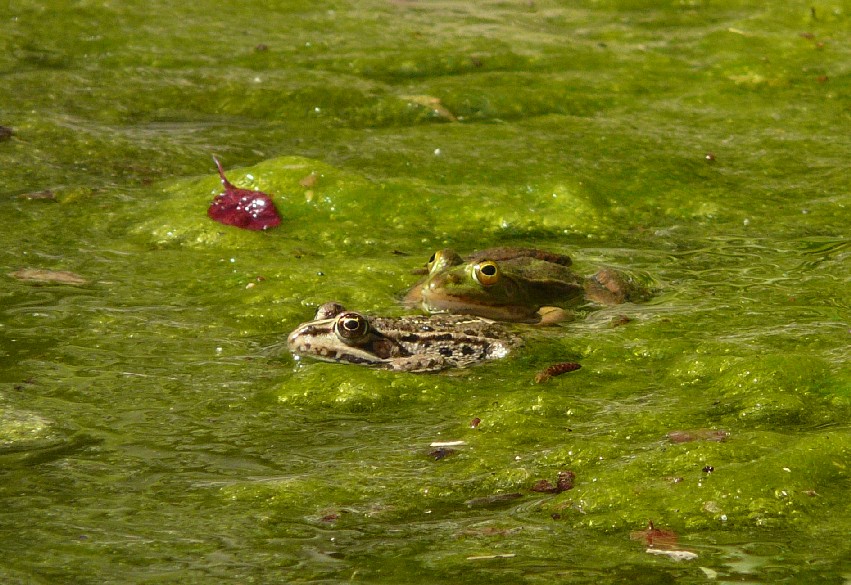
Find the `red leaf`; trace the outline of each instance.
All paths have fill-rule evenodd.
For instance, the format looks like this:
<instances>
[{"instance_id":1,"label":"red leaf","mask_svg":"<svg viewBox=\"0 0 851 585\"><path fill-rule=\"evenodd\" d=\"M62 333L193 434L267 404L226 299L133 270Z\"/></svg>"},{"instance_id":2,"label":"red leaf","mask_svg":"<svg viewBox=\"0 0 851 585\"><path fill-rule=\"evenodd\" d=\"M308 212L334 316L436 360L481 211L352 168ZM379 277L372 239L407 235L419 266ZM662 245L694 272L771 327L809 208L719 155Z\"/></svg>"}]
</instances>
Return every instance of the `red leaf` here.
<instances>
[{"instance_id":1,"label":"red leaf","mask_svg":"<svg viewBox=\"0 0 851 585\"><path fill-rule=\"evenodd\" d=\"M219 161L213 156L225 191L214 198L209 207L207 213L210 218L220 223L250 230L264 230L278 226L281 222L281 218L270 196L259 191L237 188L228 181Z\"/></svg>"}]
</instances>

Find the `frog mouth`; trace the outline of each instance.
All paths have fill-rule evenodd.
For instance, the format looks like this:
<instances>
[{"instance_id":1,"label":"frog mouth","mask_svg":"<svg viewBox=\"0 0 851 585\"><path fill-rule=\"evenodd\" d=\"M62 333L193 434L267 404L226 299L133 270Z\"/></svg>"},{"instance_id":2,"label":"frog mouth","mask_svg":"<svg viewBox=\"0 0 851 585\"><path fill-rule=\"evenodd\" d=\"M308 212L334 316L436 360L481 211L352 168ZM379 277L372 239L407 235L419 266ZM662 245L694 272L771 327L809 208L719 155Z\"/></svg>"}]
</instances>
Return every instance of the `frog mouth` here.
<instances>
[{"instance_id":1,"label":"frog mouth","mask_svg":"<svg viewBox=\"0 0 851 585\"><path fill-rule=\"evenodd\" d=\"M535 322L534 315L530 315L530 311L527 307L512 305L503 305L480 303L473 304L468 300L444 294L437 295L425 288L421 294L421 306L424 311L431 313L446 313L474 315L489 319L505 321L518 321Z\"/></svg>"}]
</instances>

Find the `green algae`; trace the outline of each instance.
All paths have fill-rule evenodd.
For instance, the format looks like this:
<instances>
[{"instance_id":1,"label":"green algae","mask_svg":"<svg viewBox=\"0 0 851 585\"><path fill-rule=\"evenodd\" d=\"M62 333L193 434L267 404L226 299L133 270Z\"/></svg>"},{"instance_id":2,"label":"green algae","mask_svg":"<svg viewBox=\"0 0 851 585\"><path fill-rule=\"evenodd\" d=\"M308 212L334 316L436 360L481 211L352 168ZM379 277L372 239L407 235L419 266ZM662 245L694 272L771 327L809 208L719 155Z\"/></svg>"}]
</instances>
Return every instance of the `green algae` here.
<instances>
[{"instance_id":1,"label":"green algae","mask_svg":"<svg viewBox=\"0 0 851 585\"><path fill-rule=\"evenodd\" d=\"M707 579L840 582L847 577L849 509L848 239L848 47L841 40L848 13L841 4L668 3L628 1L582 3L373 3L208 5L142 4L7 7L0 60L0 122L15 133L0 143L1 275L23 268L72 271L91 281L82 288L4 280L0 294L0 421L4 551L0 575L13 582L407 581L412 582L703 582ZM526 344L507 359L458 372L411 376L290 358L282 344L285 334L328 299L368 313L403 314L399 299L432 251L449 245L461 251L515 243L570 253L582 274L607 264L651 275L657 291L647 303L580 312L576 321L552 329L517 327ZM220 157L233 184L272 193L284 219L280 228L255 234L215 224L205 210L221 187L210 156ZM648 523L678 532L678 547L698 553L697 562L651 556L628 536ZM534 484L566 470L576 473L575 488L558 494L535 493ZM582 369L536 385L535 373L562 360L581 362ZM20 198L49 188L55 200ZM431 443L464 441L436 455ZM675 443L676 431L696 440Z\"/></svg>"},{"instance_id":2,"label":"green algae","mask_svg":"<svg viewBox=\"0 0 851 585\"><path fill-rule=\"evenodd\" d=\"M4 408L0 413L0 419L2 419L2 435L0 435L0 445L6 447L14 445L26 444L29 441L43 439L45 435L49 435L50 421L47 420L34 413L15 411L11 411Z\"/></svg>"}]
</instances>

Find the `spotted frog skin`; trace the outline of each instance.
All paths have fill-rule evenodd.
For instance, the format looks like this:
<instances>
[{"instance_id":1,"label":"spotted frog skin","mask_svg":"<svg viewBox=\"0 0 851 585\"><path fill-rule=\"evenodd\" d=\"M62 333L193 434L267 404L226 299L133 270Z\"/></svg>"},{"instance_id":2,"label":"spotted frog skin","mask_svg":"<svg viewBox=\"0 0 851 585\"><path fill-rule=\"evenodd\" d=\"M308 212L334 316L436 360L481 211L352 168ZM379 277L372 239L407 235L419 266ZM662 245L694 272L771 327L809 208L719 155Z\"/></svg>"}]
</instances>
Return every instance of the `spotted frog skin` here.
<instances>
[{"instance_id":1,"label":"spotted frog skin","mask_svg":"<svg viewBox=\"0 0 851 585\"><path fill-rule=\"evenodd\" d=\"M431 372L451 368L464 368L487 360L505 357L519 343L518 339L499 325L486 319L461 315L407 316L392 318L366 316L346 309L338 303L330 302L319 307L313 320L300 325L288 336L288 346L296 357L306 356L325 361L356 364L403 372Z\"/></svg>"},{"instance_id":2,"label":"spotted frog skin","mask_svg":"<svg viewBox=\"0 0 851 585\"><path fill-rule=\"evenodd\" d=\"M523 248L490 248L463 258L451 249L440 250L433 255L427 264L428 274L406 294L405 303L431 313L469 314L495 320L538 323L556 322L565 318L566 314L560 307L576 306L587 300L602 304L616 304L637 299L639 294L630 277L618 271L606 267L587 279L570 270L572 262L568 256L537 249Z\"/></svg>"}]
</instances>

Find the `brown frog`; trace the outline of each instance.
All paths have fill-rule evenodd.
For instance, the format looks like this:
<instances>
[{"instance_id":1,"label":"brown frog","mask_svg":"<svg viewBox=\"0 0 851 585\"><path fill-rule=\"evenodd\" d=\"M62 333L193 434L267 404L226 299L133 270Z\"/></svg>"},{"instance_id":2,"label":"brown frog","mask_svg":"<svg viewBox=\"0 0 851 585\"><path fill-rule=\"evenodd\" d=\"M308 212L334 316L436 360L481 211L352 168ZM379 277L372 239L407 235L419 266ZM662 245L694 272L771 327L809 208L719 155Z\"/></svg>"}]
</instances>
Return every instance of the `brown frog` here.
<instances>
[{"instance_id":1,"label":"brown frog","mask_svg":"<svg viewBox=\"0 0 851 585\"><path fill-rule=\"evenodd\" d=\"M313 320L300 325L288 336L288 347L297 357L309 356L320 360L365 365L395 371L428 372L451 368L464 368L487 360L505 357L520 341L497 323L479 317L456 315L440 315L430 316L416 315L393 318L368 316L348 310L338 303L328 302L319 307Z\"/></svg>"}]
</instances>

